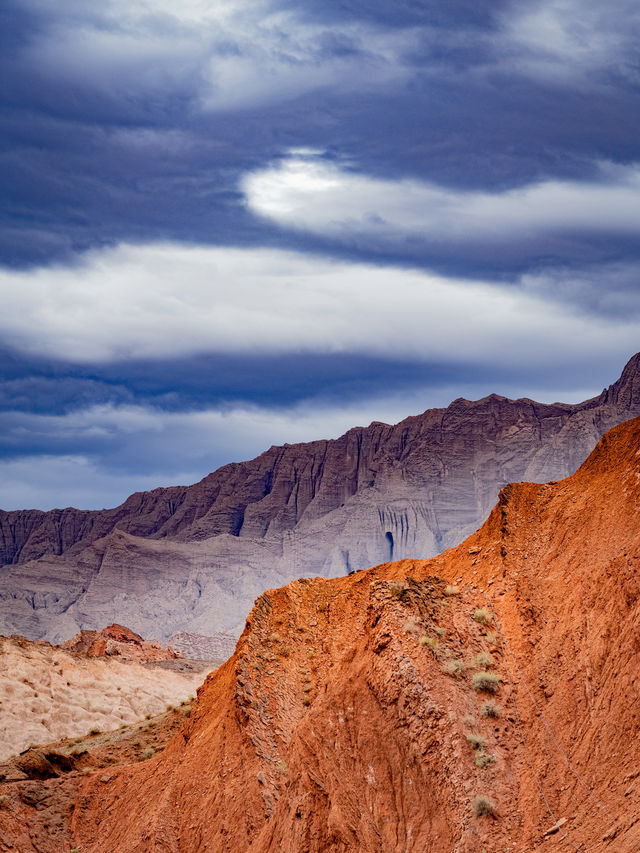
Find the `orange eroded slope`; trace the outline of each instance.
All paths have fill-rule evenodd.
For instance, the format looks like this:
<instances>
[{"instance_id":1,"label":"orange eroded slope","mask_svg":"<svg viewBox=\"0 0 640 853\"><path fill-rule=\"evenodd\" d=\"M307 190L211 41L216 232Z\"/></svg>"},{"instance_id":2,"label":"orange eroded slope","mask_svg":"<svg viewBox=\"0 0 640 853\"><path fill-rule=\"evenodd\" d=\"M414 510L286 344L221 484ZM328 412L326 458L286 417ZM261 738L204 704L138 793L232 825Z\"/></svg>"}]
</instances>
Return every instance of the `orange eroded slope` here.
<instances>
[{"instance_id":1,"label":"orange eroded slope","mask_svg":"<svg viewBox=\"0 0 640 853\"><path fill-rule=\"evenodd\" d=\"M299 581L259 597L233 658L206 680L186 726L159 758L120 770L107 781L89 778L73 817L75 837L83 852L142 851L397 851L470 853L544 850L636 851L640 844L640 764L637 639L640 542L640 419L611 430L573 478L547 485L518 484L507 487L485 525L459 547L429 561L404 560L336 580ZM473 678L487 665L499 678L497 696L474 689ZM494 817L473 817L473 801L479 794L491 797L498 806ZM492 602L499 624L481 624L472 617ZM522 733L553 818L543 802L522 743ZM483 716L482 706L492 698L501 706L498 718ZM568 756L593 798L566 764L558 744ZM544 837L556 818L565 821L559 831ZM548 730L527 693L525 682L548 724ZM492 659L475 661L480 651Z\"/></svg>"}]
</instances>

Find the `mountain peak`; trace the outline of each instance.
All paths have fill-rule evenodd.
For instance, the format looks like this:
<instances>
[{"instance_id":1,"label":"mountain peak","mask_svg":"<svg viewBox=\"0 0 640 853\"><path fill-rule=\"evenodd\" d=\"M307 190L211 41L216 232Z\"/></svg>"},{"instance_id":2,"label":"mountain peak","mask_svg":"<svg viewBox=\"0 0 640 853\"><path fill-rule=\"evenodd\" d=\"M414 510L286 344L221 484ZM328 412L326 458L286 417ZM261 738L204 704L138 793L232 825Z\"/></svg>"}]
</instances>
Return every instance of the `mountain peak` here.
<instances>
[{"instance_id":1,"label":"mountain peak","mask_svg":"<svg viewBox=\"0 0 640 853\"><path fill-rule=\"evenodd\" d=\"M600 396L591 401L592 405L606 404L630 407L640 404L640 352L632 356L626 364L620 376L615 382L602 392Z\"/></svg>"}]
</instances>

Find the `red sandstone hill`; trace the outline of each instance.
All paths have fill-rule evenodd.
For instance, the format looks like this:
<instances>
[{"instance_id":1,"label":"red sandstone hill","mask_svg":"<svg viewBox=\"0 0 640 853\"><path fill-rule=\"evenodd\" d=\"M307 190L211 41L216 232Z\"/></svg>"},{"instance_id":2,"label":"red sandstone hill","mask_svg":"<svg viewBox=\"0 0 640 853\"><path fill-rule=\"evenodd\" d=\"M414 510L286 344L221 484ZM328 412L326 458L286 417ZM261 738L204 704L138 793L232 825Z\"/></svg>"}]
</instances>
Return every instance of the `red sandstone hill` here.
<instances>
[{"instance_id":1,"label":"red sandstone hill","mask_svg":"<svg viewBox=\"0 0 640 853\"><path fill-rule=\"evenodd\" d=\"M205 635L227 632L226 645L238 636L254 598L268 587L280 586L297 577L315 575L334 577L384 561L410 557L428 557L460 542L480 525L495 503L499 489L512 480L546 481L573 474L608 428L640 413L640 354L630 359L619 380L597 397L576 405L538 403L527 399L511 400L495 395L474 402L458 399L445 409L432 409L392 426L380 423L352 429L337 440L273 447L252 461L225 466L192 486L156 490L131 496L121 507L97 513L74 510L0 512L0 631L60 642L81 630L117 621L166 643L174 632Z\"/></svg>"},{"instance_id":2,"label":"red sandstone hill","mask_svg":"<svg viewBox=\"0 0 640 853\"><path fill-rule=\"evenodd\" d=\"M640 418L609 431L574 477L544 485L521 483L506 487L485 525L460 546L428 561L403 560L335 580L301 580L259 597L233 657L206 680L183 730L157 759L88 778L73 814L74 843L85 853L244 851L396 853L495 853L574 849L626 853L640 849L640 642L638 638L640 577Z\"/></svg>"},{"instance_id":3,"label":"red sandstone hill","mask_svg":"<svg viewBox=\"0 0 640 853\"><path fill-rule=\"evenodd\" d=\"M81 652L91 657L119 657L124 660L133 660L141 662L155 662L178 659L183 657L182 652L177 652L170 647L163 647L159 643L146 641L139 635L125 627L115 623L101 630L90 631L84 630L69 640L60 644L59 648L69 651Z\"/></svg>"}]
</instances>

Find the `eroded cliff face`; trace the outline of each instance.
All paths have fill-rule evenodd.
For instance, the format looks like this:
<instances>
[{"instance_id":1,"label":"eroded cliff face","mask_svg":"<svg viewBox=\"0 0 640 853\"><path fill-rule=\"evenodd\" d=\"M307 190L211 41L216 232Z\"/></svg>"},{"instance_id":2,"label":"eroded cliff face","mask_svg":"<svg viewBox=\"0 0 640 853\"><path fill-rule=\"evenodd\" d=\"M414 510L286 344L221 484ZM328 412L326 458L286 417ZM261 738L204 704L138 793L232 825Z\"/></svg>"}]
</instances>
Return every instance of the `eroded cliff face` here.
<instances>
[{"instance_id":1,"label":"eroded cliff face","mask_svg":"<svg viewBox=\"0 0 640 853\"><path fill-rule=\"evenodd\" d=\"M173 632L184 630L207 635L217 631L239 631L253 599L264 589L306 575L338 576L390 559L431 556L457 543L474 530L490 510L501 487L512 480L561 478L574 471L609 427L640 413L640 356L632 358L619 380L599 397L578 405L542 405L529 400L510 400L493 395L477 402L457 400L446 409L431 410L392 426L379 423L353 429L337 440L274 447L250 462L225 466L193 486L156 490L131 496L120 508L94 513L76 511L0 513L0 553L7 564L0 571L0 625L6 630L59 642L81 629L120 620L142 634L166 641Z\"/></svg>"},{"instance_id":2,"label":"eroded cliff face","mask_svg":"<svg viewBox=\"0 0 640 853\"><path fill-rule=\"evenodd\" d=\"M300 580L258 598L233 657L205 681L186 726L157 759L87 780L73 815L74 842L87 853L171 851L327 851L457 853L582 849L593 851L637 849L640 800L640 720L637 628L640 604L640 418L612 430L575 475L558 483L508 485L484 526L460 546L428 561L404 560L335 580ZM490 815L482 815L477 797L485 798Z\"/></svg>"}]
</instances>

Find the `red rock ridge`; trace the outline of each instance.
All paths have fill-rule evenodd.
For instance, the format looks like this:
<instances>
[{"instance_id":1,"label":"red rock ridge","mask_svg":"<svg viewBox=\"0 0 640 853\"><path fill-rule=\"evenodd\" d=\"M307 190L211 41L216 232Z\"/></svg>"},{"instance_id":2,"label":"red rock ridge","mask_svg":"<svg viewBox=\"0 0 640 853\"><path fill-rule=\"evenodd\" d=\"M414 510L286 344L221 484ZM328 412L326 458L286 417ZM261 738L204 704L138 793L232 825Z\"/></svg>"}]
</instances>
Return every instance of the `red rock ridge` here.
<instances>
[{"instance_id":1,"label":"red rock ridge","mask_svg":"<svg viewBox=\"0 0 640 853\"><path fill-rule=\"evenodd\" d=\"M127 660L143 662L155 662L182 658L183 654L169 647L164 648L159 643L152 641L146 641L139 635L125 627L115 623L99 631L92 631L84 630L69 640L61 643L58 647L67 651L76 651L92 657L112 656Z\"/></svg>"},{"instance_id":2,"label":"red rock ridge","mask_svg":"<svg viewBox=\"0 0 640 853\"><path fill-rule=\"evenodd\" d=\"M576 475L557 483L507 486L484 526L461 545L430 561L403 560L335 580L301 580L259 597L232 658L205 681L186 726L158 759L117 771L110 779L88 778L74 811L73 830L82 853L245 851L397 853L489 853L578 850L631 852L640 848L640 684L638 626L640 610L640 418L610 431ZM493 815L477 816L478 796L493 800ZM486 711L490 699L501 707Z\"/></svg>"}]
</instances>

